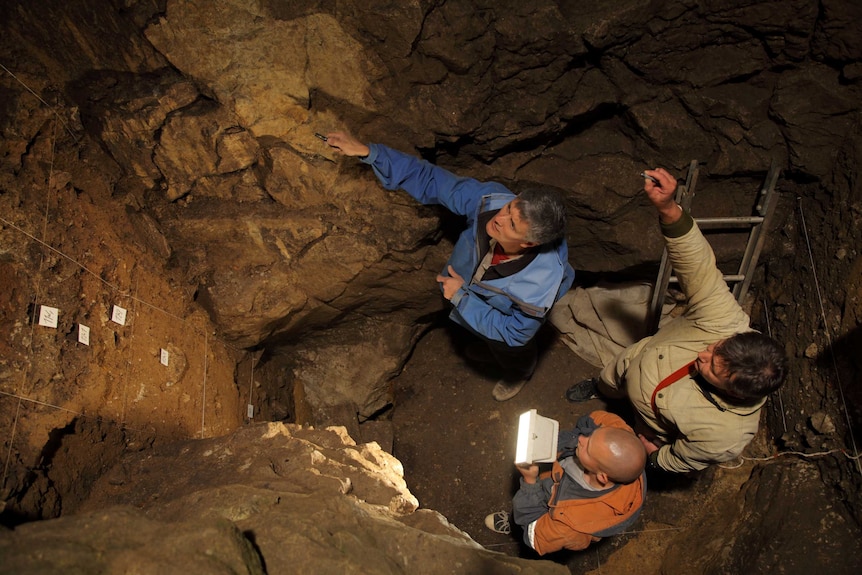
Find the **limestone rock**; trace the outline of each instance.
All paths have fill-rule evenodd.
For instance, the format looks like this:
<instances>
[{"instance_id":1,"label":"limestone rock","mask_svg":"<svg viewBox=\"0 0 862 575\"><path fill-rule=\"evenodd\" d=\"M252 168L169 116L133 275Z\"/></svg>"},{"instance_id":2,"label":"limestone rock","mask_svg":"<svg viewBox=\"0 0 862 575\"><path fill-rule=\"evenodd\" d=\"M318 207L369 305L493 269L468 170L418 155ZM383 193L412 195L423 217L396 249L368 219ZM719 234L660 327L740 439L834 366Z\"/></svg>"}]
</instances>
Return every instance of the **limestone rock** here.
<instances>
[{"instance_id":1,"label":"limestone rock","mask_svg":"<svg viewBox=\"0 0 862 575\"><path fill-rule=\"evenodd\" d=\"M10 573L45 574L71 572L117 574L133 572L146 573L221 575L239 574L262 575L265 571L252 543L232 522L221 519L203 521L193 518L168 523L149 518L141 511L127 507L115 507L80 515L25 525L12 532L0 535L0 554L3 558L4 570Z\"/></svg>"},{"instance_id":2,"label":"limestone rock","mask_svg":"<svg viewBox=\"0 0 862 575\"><path fill-rule=\"evenodd\" d=\"M190 105L198 98L199 94L193 83L186 80L169 70L161 70L139 77L121 73L103 72L99 78L88 78L86 87L82 84L80 88L86 100L81 112L83 122L88 129L96 133L114 158L129 171L128 177L136 177L140 186L151 188L163 177L152 157L155 144L155 133L161 129L166 119L172 112Z\"/></svg>"},{"instance_id":3,"label":"limestone rock","mask_svg":"<svg viewBox=\"0 0 862 575\"><path fill-rule=\"evenodd\" d=\"M193 188L199 179L241 170L251 167L255 162L259 146L226 110L209 104L199 104L174 113L167 119L161 129L158 144L155 148L154 160L166 182L167 200L174 201L188 194Z\"/></svg>"},{"instance_id":4,"label":"limestone rock","mask_svg":"<svg viewBox=\"0 0 862 575\"><path fill-rule=\"evenodd\" d=\"M208 85L218 100L236 112L242 125L256 137L269 136L285 139L302 124L309 121L308 105L315 90L322 90L339 99L369 106L368 88L375 75L375 66L363 49L332 17L325 14L299 14L294 18L273 18L264 2L253 6L237 0L219 0L202 4L169 1L166 15L147 29L146 36L178 69Z\"/></svg>"},{"instance_id":5,"label":"limestone rock","mask_svg":"<svg viewBox=\"0 0 862 575\"><path fill-rule=\"evenodd\" d=\"M414 340L417 335L416 329L408 325L368 320L350 329L331 330L322 335L321 340L303 345L295 350L297 358L293 369L294 385L300 388L296 393L307 403L312 411L310 422L321 422L320 418L314 415L315 411L342 404L354 405L360 421L371 417L394 403L393 392L388 382L402 366L405 359L400 352L406 343Z\"/></svg>"},{"instance_id":6,"label":"limestone rock","mask_svg":"<svg viewBox=\"0 0 862 575\"><path fill-rule=\"evenodd\" d=\"M118 573L135 559L145 565L163 565L164 572L220 573L229 568L236 573L260 573L262 564L268 573L397 573L409 570L430 574L460 572L526 573L568 573L565 567L549 562L518 559L485 550L433 511L417 511L418 502L407 488L400 463L374 443L356 445L341 427L322 429L272 423L246 427L224 437L165 445L149 453L125 455L119 464L104 476L77 516L32 525L18 533L0 536L0 546L38 549L48 538L56 543L40 552L44 562L69 561L67 554L98 533L103 539L98 545L108 573ZM28 572L41 563L33 553L19 555L15 565ZM80 565L91 556L89 549L73 554L74 564ZM206 569L194 567L206 556L212 563ZM105 525L111 525L112 538L104 538ZM157 549L140 545L150 537Z\"/></svg>"}]
</instances>

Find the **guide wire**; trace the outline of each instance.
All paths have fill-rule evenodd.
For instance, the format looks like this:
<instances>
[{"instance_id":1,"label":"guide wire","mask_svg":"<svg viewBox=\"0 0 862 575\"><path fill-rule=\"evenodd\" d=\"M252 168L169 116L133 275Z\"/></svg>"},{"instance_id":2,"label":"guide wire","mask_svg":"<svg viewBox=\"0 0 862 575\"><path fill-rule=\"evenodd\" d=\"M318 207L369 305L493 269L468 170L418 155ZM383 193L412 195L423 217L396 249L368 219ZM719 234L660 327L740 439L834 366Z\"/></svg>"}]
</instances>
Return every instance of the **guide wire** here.
<instances>
[{"instance_id":1,"label":"guide wire","mask_svg":"<svg viewBox=\"0 0 862 575\"><path fill-rule=\"evenodd\" d=\"M46 402L12 393L6 392L0 390L0 395L18 399L21 403L26 402L66 412L81 418L104 422L113 424L124 430L143 433L148 433L152 430L148 430L132 427L124 423L118 423L112 420L106 419L100 416L91 416L83 412L73 410Z\"/></svg>"},{"instance_id":2,"label":"guide wire","mask_svg":"<svg viewBox=\"0 0 862 575\"><path fill-rule=\"evenodd\" d=\"M831 336L829 324L826 317L825 308L818 278L809 236L805 219L801 196L797 196L797 200L803 232L806 242L813 279L820 308L820 312L829 349L831 359L836 379L837 387L843 408L850 437L851 446L855 457L857 470L862 474L862 464L859 459L852 423L846 402Z\"/></svg>"},{"instance_id":3,"label":"guide wire","mask_svg":"<svg viewBox=\"0 0 862 575\"><path fill-rule=\"evenodd\" d=\"M4 492L0 494L6 499L5 488L16 433L22 405L21 395L25 393L30 372L31 361L27 361L22 371L21 379L17 391L18 399L9 439L9 447L6 458L2 480L0 484ZM30 326L30 335L27 350L28 357L32 359L35 332L36 316L39 304L41 287L45 258L45 251L41 249L39 266L35 281ZM53 174L57 122L55 120L52 124L49 170L42 233L43 240L47 237L47 231ZM47 246L47 241L38 241L42 245Z\"/></svg>"},{"instance_id":4,"label":"guide wire","mask_svg":"<svg viewBox=\"0 0 862 575\"><path fill-rule=\"evenodd\" d=\"M732 465L719 464L718 467L725 469L736 469L740 467L747 461L769 461L785 455L793 455L808 458L820 457L839 453L843 454L846 458L857 462L862 459L862 455L850 455L846 450L837 448L827 451L809 453L794 451L783 451L767 457L751 457L739 456L739 463Z\"/></svg>"},{"instance_id":5,"label":"guide wire","mask_svg":"<svg viewBox=\"0 0 862 575\"><path fill-rule=\"evenodd\" d=\"M201 426L201 439L205 438L205 420L206 406L207 384L208 360L208 334L204 330L204 355L203 378L202 403Z\"/></svg>"},{"instance_id":6,"label":"guide wire","mask_svg":"<svg viewBox=\"0 0 862 575\"><path fill-rule=\"evenodd\" d=\"M38 94L0 62L0 67L43 104L47 107L64 126L66 130L72 137L76 143L78 143L78 139L57 111L51 106Z\"/></svg>"},{"instance_id":7,"label":"guide wire","mask_svg":"<svg viewBox=\"0 0 862 575\"><path fill-rule=\"evenodd\" d=\"M33 306L30 322L29 344L26 351L28 358L15 394L0 390L0 395L16 399L17 403L11 427L0 489L0 495L4 500L7 496L6 485L8 479L15 437L24 401L70 413L80 417L87 417L82 413L35 399L26 395L27 380L30 376L30 368L33 358L33 345L41 295L41 283L48 251L74 264L103 284L117 296L129 299L133 302L135 313L138 304L159 312L190 327L196 335L203 335L204 354L203 381L203 401L201 426L201 437L205 435L205 420L209 338L208 328L192 322L152 303L138 297L137 287L133 294L117 285L108 281L82 263L49 244L47 235L49 227L50 213L54 181L53 174L57 140L57 124L58 120L78 145L79 141L59 112L5 66L0 62L0 67L54 114L51 137L51 153L47 186L47 195L44 212L41 238L37 237L4 217L0 216L0 223L17 232L43 248L34 285ZM219 343L232 352L240 354L244 351L215 336L214 341ZM130 427L121 421L118 425L122 429L144 433L152 432ZM109 421L97 416L99 421ZM125 396L122 410L125 412ZM127 369L131 369L130 361Z\"/></svg>"},{"instance_id":8,"label":"guide wire","mask_svg":"<svg viewBox=\"0 0 862 575\"><path fill-rule=\"evenodd\" d=\"M254 374L254 370L256 361L256 357L252 354L251 361L251 370L249 388L249 395L248 404L253 406L253 394Z\"/></svg>"},{"instance_id":9,"label":"guide wire","mask_svg":"<svg viewBox=\"0 0 862 575\"><path fill-rule=\"evenodd\" d=\"M40 242L43 246L47 246L48 225L52 195L53 170L55 157L56 131L56 119L52 125L49 168L42 228L42 241ZM44 249L40 251L40 259L37 276L35 281L32 313L30 325L31 335L29 349L29 353L32 357L35 328L37 323L36 319L40 305L42 288L43 274L45 270L46 253ZM30 374L28 369L25 369L21 385L18 391L23 395L28 395L27 384L27 379Z\"/></svg>"},{"instance_id":10,"label":"guide wire","mask_svg":"<svg viewBox=\"0 0 862 575\"><path fill-rule=\"evenodd\" d=\"M188 320L135 295L124 289L104 279L101 276L73 258L34 236L10 221L0 216L0 222L9 227L22 234L58 255L73 263L115 292L117 296L125 298L160 312L172 318L182 322L188 325L203 335L206 330L195 325ZM233 351L242 351L227 342L220 340L221 343Z\"/></svg>"},{"instance_id":11,"label":"guide wire","mask_svg":"<svg viewBox=\"0 0 862 575\"><path fill-rule=\"evenodd\" d=\"M777 389L777 395L779 403L779 408L781 412L783 427L785 434L788 431L785 410L782 397L781 388ZM767 333L769 337L773 337L769 313L768 304L765 295L763 298L763 306L764 314L767 326Z\"/></svg>"},{"instance_id":12,"label":"guide wire","mask_svg":"<svg viewBox=\"0 0 862 575\"><path fill-rule=\"evenodd\" d=\"M786 455L795 455L808 458L829 455L840 452L847 458L855 462L857 470L862 474L862 457L859 453L856 444L849 412L844 395L829 327L826 316L825 308L818 278L809 235L807 228L801 197L797 197L799 211L803 234L805 239L821 316L833 366L840 398L850 434L850 439L853 456L842 449L835 449L828 451L813 453L807 453L795 451L789 451L779 452L769 457L755 458L741 456L738 465L718 465L724 469L735 469L740 467L747 461L768 461ZM764 308L766 317L768 334L772 337L772 332L769 317L767 303L764 297ZM783 403L779 389L778 394L785 432L787 431L787 427Z\"/></svg>"},{"instance_id":13,"label":"guide wire","mask_svg":"<svg viewBox=\"0 0 862 575\"><path fill-rule=\"evenodd\" d=\"M122 403L120 420L125 422L126 416L126 411L128 400L128 390L130 385L132 372L135 329L137 323L137 316L136 312L137 308L133 297L130 315L134 318L128 328L129 332L125 371L125 381L123 381ZM134 295L136 296L138 292L139 277L135 277L134 282L135 282ZM134 274L134 269L129 272ZM123 324L125 328L125 320Z\"/></svg>"},{"instance_id":14,"label":"guide wire","mask_svg":"<svg viewBox=\"0 0 862 575\"><path fill-rule=\"evenodd\" d=\"M75 264L107 286L121 295L128 295L128 293L123 291L120 287L111 283L104 279L98 274L59 250L50 245L29 233L25 230L19 227L12 222L0 216L0 222L9 227L22 234L46 248Z\"/></svg>"},{"instance_id":15,"label":"guide wire","mask_svg":"<svg viewBox=\"0 0 862 575\"><path fill-rule=\"evenodd\" d=\"M11 458L13 444L17 428L17 424L19 417L23 398L18 397L15 413L10 433L8 450L7 451L2 480L0 483L0 496L4 501L8 496L6 489L6 484ZM14 396L0 390L0 394Z\"/></svg>"}]
</instances>

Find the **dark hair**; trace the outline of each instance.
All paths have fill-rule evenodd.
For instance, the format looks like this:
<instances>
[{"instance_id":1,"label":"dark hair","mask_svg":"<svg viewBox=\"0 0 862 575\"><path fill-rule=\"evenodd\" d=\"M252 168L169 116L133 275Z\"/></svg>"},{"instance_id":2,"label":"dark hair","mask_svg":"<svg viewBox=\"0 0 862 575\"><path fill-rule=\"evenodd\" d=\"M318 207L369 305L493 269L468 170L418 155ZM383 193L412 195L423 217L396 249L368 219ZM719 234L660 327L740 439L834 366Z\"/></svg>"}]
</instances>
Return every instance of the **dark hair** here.
<instances>
[{"instance_id":1,"label":"dark hair","mask_svg":"<svg viewBox=\"0 0 862 575\"><path fill-rule=\"evenodd\" d=\"M751 401L763 398L781 387L787 375L788 361L784 350L780 344L772 338L757 332L748 332L735 335L721 342L714 350L714 354L720 358L724 367L728 371L729 380L726 384L728 392L742 399Z\"/></svg>"},{"instance_id":2,"label":"dark hair","mask_svg":"<svg viewBox=\"0 0 862 575\"><path fill-rule=\"evenodd\" d=\"M566 210L561 194L553 190L533 188L525 190L518 195L519 201L517 205L522 217L529 224L526 240L539 245L554 242L564 237L566 225Z\"/></svg>"}]
</instances>

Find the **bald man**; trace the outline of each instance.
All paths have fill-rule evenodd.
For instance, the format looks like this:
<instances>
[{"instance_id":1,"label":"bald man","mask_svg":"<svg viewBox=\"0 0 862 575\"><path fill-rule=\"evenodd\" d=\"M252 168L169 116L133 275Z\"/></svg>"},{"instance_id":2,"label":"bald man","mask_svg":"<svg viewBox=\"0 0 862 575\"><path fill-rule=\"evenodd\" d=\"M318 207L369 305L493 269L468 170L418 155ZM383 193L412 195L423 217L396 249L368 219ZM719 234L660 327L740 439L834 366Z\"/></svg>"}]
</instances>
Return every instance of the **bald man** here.
<instances>
[{"instance_id":1,"label":"bald man","mask_svg":"<svg viewBox=\"0 0 862 575\"><path fill-rule=\"evenodd\" d=\"M603 411L595 411L580 419L573 430L561 432L559 440L560 452L551 471L540 474L536 464L515 467L522 473L519 490L513 498L513 520L524 529L524 543L542 555L563 549L581 550L604 537L620 533L632 525L639 515L645 496L646 485L644 473L647 450L632 430L619 416ZM486 525L495 532L510 533L508 512L502 511L486 516Z\"/></svg>"}]
</instances>

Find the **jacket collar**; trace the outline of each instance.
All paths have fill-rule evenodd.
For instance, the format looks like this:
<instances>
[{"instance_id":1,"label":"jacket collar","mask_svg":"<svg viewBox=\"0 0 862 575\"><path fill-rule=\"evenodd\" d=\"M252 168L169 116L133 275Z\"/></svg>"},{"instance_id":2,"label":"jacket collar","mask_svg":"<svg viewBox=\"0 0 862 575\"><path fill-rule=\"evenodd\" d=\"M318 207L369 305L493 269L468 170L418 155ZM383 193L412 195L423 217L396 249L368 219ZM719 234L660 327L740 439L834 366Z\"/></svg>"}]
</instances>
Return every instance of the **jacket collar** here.
<instances>
[{"instance_id":1,"label":"jacket collar","mask_svg":"<svg viewBox=\"0 0 862 575\"><path fill-rule=\"evenodd\" d=\"M723 412L727 411L739 415L750 415L757 412L762 407L767 398L762 398L753 402L746 402L736 401L721 393L715 388L705 381L699 376L694 376L693 379L703 396L718 409Z\"/></svg>"}]
</instances>

